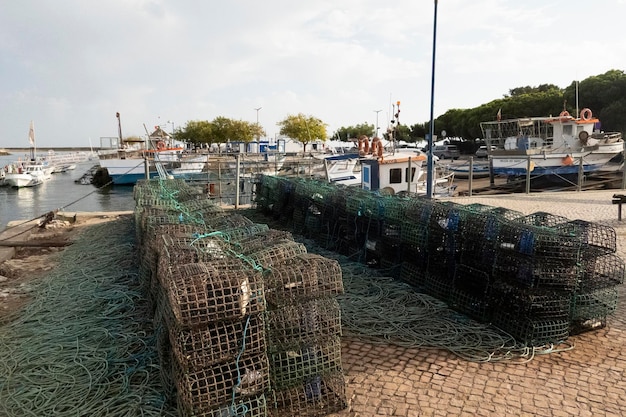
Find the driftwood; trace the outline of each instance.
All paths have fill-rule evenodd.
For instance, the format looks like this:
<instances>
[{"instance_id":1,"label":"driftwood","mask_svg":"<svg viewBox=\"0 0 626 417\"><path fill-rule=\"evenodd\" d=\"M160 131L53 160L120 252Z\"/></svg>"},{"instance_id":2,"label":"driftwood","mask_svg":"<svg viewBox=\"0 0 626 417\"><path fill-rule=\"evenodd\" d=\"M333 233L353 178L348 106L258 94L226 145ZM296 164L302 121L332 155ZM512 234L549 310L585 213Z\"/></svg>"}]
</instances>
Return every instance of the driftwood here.
<instances>
[{"instance_id":1,"label":"driftwood","mask_svg":"<svg viewBox=\"0 0 626 417\"><path fill-rule=\"evenodd\" d=\"M14 241L6 240L4 241L0 241L0 247L62 247L71 245L73 243L70 241L66 241L58 240L54 241L46 240L22 241Z\"/></svg>"}]
</instances>

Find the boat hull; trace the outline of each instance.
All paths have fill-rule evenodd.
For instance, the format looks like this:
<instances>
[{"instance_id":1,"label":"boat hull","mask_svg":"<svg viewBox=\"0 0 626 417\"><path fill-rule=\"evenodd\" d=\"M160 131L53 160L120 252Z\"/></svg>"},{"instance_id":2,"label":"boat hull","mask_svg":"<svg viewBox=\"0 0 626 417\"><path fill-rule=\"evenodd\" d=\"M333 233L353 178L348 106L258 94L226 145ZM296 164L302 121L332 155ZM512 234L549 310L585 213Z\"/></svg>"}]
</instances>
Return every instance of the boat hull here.
<instances>
[{"instance_id":1,"label":"boat hull","mask_svg":"<svg viewBox=\"0 0 626 417\"><path fill-rule=\"evenodd\" d=\"M43 178L38 176L33 176L29 174L24 173L22 174L7 174L4 180L6 185L16 188L29 187L33 187L39 185L43 183Z\"/></svg>"}]
</instances>

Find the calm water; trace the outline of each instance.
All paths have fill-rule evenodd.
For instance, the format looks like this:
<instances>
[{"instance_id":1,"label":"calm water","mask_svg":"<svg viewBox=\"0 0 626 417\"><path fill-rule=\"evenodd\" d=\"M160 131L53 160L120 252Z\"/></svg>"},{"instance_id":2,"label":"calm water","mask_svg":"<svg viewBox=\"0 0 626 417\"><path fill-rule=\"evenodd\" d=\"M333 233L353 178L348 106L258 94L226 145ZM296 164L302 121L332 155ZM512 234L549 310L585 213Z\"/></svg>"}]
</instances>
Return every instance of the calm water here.
<instances>
[{"instance_id":1,"label":"calm water","mask_svg":"<svg viewBox=\"0 0 626 417\"><path fill-rule=\"evenodd\" d=\"M89 161L78 165L75 170L64 173L53 174L51 179L36 187L16 189L4 186L0 187L0 231L4 229L9 221L18 220L26 220L36 218L54 209L62 209L66 211L118 211L134 209L133 186L118 186L99 189L91 185L83 185L77 184L73 181L79 178L91 167L97 163L93 161ZM0 156L0 168L17 159L17 155Z\"/></svg>"}]
</instances>

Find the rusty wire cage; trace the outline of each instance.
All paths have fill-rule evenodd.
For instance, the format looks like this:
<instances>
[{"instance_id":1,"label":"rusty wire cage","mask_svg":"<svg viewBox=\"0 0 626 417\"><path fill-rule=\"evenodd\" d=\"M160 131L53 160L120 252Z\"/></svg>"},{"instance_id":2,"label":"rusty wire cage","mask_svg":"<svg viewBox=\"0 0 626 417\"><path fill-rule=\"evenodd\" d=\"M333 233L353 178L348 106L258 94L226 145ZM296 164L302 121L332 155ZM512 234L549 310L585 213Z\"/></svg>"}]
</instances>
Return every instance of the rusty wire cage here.
<instances>
[{"instance_id":1,"label":"rusty wire cage","mask_svg":"<svg viewBox=\"0 0 626 417\"><path fill-rule=\"evenodd\" d=\"M171 320L171 316L165 315L172 354L181 369L185 371L192 371L202 369L223 362L234 361L238 355L252 355L264 353L266 349L266 341L265 320L263 314L257 314L238 321L222 321L208 324L204 326L191 329L180 327L175 320Z\"/></svg>"},{"instance_id":2,"label":"rusty wire cage","mask_svg":"<svg viewBox=\"0 0 626 417\"><path fill-rule=\"evenodd\" d=\"M168 268L168 272L165 282L165 291L170 308L179 326L186 328L195 328L219 321L240 320L248 315L257 314L265 310L265 306L261 274L257 271L249 268L238 259L231 259L218 262L214 262L210 265L203 263L177 264Z\"/></svg>"},{"instance_id":3,"label":"rusty wire cage","mask_svg":"<svg viewBox=\"0 0 626 417\"><path fill-rule=\"evenodd\" d=\"M268 247L263 248L256 251L246 254L246 258L255 264L265 269L272 269L288 262L298 255L308 253L305 245L301 243L287 240Z\"/></svg>"},{"instance_id":4,"label":"rusty wire cage","mask_svg":"<svg viewBox=\"0 0 626 417\"><path fill-rule=\"evenodd\" d=\"M189 412L185 407L185 405L179 402L178 407L180 417L236 417L240 416L251 417L267 417L268 415L266 394L261 394L256 396L241 398L239 400L230 402L219 406L216 406L208 410L200 412Z\"/></svg>"},{"instance_id":5,"label":"rusty wire cage","mask_svg":"<svg viewBox=\"0 0 626 417\"><path fill-rule=\"evenodd\" d=\"M257 355L241 356L238 360L222 363L196 371L187 372L178 367L176 363L173 364L173 374L177 392L178 404L183 411L194 415L213 410L218 407L262 394L269 389L269 366L266 354Z\"/></svg>"},{"instance_id":6,"label":"rusty wire cage","mask_svg":"<svg viewBox=\"0 0 626 417\"><path fill-rule=\"evenodd\" d=\"M271 386L278 390L300 385L309 379L318 375L340 372L342 371L341 358L341 345L340 338L335 336L312 345L306 345L283 351L268 352Z\"/></svg>"},{"instance_id":7,"label":"rusty wire cage","mask_svg":"<svg viewBox=\"0 0 626 417\"><path fill-rule=\"evenodd\" d=\"M268 310L266 314L268 344L267 349L271 352L294 349L299 346L312 344L332 337L341 335L341 310L338 301L331 297L308 301L301 304L288 305L280 308Z\"/></svg>"},{"instance_id":8,"label":"rusty wire cage","mask_svg":"<svg viewBox=\"0 0 626 417\"><path fill-rule=\"evenodd\" d=\"M299 385L280 390L272 390L273 403L268 407L269 415L273 417L281 417L285 416L296 417L322 417L345 409L347 405L344 376L340 371L332 374L314 376L308 379Z\"/></svg>"},{"instance_id":9,"label":"rusty wire cage","mask_svg":"<svg viewBox=\"0 0 626 417\"><path fill-rule=\"evenodd\" d=\"M336 296L344 293L341 267L337 261L314 254L302 253L293 257L289 263L277 266L266 272L264 276L267 302L274 306L282 306L319 298Z\"/></svg>"}]
</instances>

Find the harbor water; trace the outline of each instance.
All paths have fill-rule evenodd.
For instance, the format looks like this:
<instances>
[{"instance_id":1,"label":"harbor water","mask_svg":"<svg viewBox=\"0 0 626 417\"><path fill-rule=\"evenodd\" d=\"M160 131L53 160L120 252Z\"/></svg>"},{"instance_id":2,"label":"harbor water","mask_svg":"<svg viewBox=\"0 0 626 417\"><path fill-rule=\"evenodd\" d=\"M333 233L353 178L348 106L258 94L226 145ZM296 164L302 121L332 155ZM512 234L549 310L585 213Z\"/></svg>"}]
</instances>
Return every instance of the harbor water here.
<instances>
[{"instance_id":1,"label":"harbor water","mask_svg":"<svg viewBox=\"0 0 626 417\"><path fill-rule=\"evenodd\" d=\"M134 209L133 186L111 186L99 189L91 185L82 185L75 182L98 161L87 161L77 165L77 169L61 173L54 173L51 179L38 186L20 189L4 186L0 187L0 230L4 230L8 222L19 220L29 220L37 218L53 210L59 209L68 212L91 211L122 211ZM18 159L14 155L0 156L0 168Z\"/></svg>"}]
</instances>

